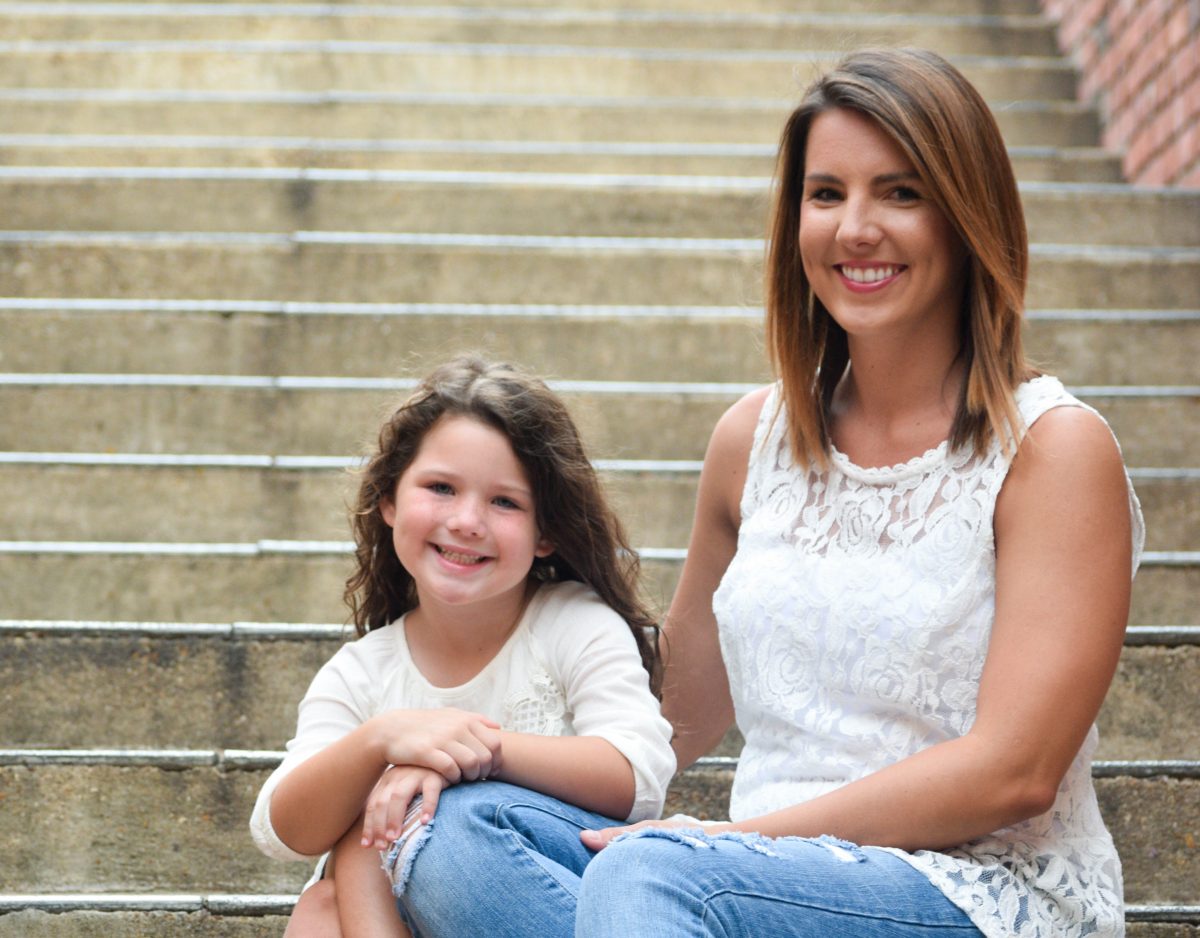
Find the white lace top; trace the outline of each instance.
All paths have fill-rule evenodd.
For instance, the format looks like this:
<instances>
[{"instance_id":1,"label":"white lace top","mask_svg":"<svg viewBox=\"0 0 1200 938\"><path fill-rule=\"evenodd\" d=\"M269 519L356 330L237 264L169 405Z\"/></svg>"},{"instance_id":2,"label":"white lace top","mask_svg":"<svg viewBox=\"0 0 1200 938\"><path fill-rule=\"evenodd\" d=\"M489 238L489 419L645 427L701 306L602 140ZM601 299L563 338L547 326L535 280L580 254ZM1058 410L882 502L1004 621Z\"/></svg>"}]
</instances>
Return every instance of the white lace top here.
<instances>
[{"instance_id":1,"label":"white lace top","mask_svg":"<svg viewBox=\"0 0 1200 938\"><path fill-rule=\"evenodd\" d=\"M775 420L776 387L760 415L741 507L742 518L737 551L713 600L739 728L746 739L732 790L730 817L737 821L811 799L970 729L994 613L993 507L1011 462L997 442L982 459L944 444L895 468L863 469L835 449L829 471L796 469L781 413ZM960 907L988 938L1118 936L1124 933L1121 870L1116 850L1100 816L1089 770L1098 733L1093 725L1049 812L944 853L896 851ZM1027 427L1053 406L1083 406L1052 377L1040 377L1018 388L1017 407ZM1130 485L1135 571L1143 542L1142 514Z\"/></svg>"},{"instance_id":2,"label":"white lace top","mask_svg":"<svg viewBox=\"0 0 1200 938\"><path fill-rule=\"evenodd\" d=\"M318 672L300 704L296 735L287 745L286 757L261 788L250 821L252 837L262 851L277 859L306 859L281 841L270 824L270 797L282 778L296 766L375 715L390 709L455 707L492 716L505 730L542 735L575 735L604 737L631 762L637 787L630 821L659 816L676 763L670 746L671 726L661 715L628 625L587 587L575 582L543 584L531 599L519 624L498 654L469 682L452 688L430 685L410 658L402 618L341 647Z\"/></svg>"}]
</instances>

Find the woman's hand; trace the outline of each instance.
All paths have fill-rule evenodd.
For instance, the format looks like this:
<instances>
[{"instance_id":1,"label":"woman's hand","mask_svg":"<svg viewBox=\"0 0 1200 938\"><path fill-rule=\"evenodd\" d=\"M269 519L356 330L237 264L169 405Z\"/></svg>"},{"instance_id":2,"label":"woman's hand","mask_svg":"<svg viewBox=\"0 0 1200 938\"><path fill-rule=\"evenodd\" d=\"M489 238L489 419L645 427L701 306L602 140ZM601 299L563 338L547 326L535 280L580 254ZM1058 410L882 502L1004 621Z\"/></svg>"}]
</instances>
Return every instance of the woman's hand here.
<instances>
[{"instance_id":1,"label":"woman's hand","mask_svg":"<svg viewBox=\"0 0 1200 938\"><path fill-rule=\"evenodd\" d=\"M603 849L615 838L623 834L650 828L671 829L700 829L710 835L733 829L733 825L728 822L703 821L684 815L675 815L671 817L659 820L648 820L629 825L625 825L595 830L582 830L580 836L583 843L589 850L598 851Z\"/></svg>"},{"instance_id":2,"label":"woman's hand","mask_svg":"<svg viewBox=\"0 0 1200 938\"><path fill-rule=\"evenodd\" d=\"M364 810L364 822L361 843L365 848L372 845L383 850L402 834L408 812L416 796L421 797L419 824L427 824L435 813L441 791L448 786L446 779L439 773L423 766L403 765L390 768L385 771L367 799Z\"/></svg>"},{"instance_id":3,"label":"woman's hand","mask_svg":"<svg viewBox=\"0 0 1200 938\"><path fill-rule=\"evenodd\" d=\"M485 778L497 771L502 763L501 737L498 723L481 714L449 708L387 711L369 721L378 737L382 762L397 766L423 766L439 774L449 783Z\"/></svg>"}]
</instances>

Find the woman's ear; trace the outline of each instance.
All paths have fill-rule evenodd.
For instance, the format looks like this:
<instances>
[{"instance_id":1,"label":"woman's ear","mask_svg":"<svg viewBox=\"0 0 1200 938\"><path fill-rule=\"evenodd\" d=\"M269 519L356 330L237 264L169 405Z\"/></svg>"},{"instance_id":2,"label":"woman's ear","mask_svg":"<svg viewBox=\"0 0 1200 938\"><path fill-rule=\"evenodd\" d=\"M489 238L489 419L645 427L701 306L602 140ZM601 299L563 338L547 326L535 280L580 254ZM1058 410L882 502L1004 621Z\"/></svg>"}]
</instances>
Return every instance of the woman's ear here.
<instances>
[{"instance_id":1,"label":"woman's ear","mask_svg":"<svg viewBox=\"0 0 1200 938\"><path fill-rule=\"evenodd\" d=\"M540 538L535 547L534 556L538 558L544 558L549 556L554 553L555 549L554 545L548 539Z\"/></svg>"},{"instance_id":2,"label":"woman's ear","mask_svg":"<svg viewBox=\"0 0 1200 938\"><path fill-rule=\"evenodd\" d=\"M381 516L387 526L394 528L396 511L395 504L391 498L385 497L380 499L378 506Z\"/></svg>"}]
</instances>

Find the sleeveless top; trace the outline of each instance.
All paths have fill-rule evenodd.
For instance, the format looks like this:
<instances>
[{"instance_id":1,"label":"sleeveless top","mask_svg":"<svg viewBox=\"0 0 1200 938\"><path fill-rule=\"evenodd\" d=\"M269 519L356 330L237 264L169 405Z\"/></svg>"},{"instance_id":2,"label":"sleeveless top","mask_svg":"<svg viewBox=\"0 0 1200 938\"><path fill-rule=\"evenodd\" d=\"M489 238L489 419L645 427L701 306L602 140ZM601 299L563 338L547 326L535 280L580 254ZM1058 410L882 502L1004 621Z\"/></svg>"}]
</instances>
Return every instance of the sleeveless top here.
<instances>
[{"instance_id":1,"label":"sleeveless top","mask_svg":"<svg viewBox=\"0 0 1200 938\"><path fill-rule=\"evenodd\" d=\"M964 735L971 727L994 614L994 505L1012 460L997 440L983 456L943 444L899 466L861 469L834 448L829 470L796 468L776 385L759 416L743 497L737 551L712 601L739 727L745 739L732 790L730 816L737 821L815 798L939 742ZM1120 861L1099 811L1089 769L1098 738L1094 725L1062 781L1051 810L946 852L890 850L922 873L990 938L1120 936L1125 932ZM1044 376L1019 386L1017 408L1026 428L1052 407L1081 405L1055 378ZM1135 571L1144 539L1140 506L1129 484Z\"/></svg>"}]
</instances>

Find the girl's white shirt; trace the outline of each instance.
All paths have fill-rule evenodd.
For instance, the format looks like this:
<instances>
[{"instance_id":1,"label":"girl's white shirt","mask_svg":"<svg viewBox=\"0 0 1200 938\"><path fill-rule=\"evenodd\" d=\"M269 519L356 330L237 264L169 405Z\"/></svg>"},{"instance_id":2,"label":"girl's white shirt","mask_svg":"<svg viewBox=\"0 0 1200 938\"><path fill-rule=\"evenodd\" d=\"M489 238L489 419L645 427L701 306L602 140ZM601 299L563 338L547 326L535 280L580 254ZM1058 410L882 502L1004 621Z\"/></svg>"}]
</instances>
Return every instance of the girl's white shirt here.
<instances>
[{"instance_id":1,"label":"girl's white shirt","mask_svg":"<svg viewBox=\"0 0 1200 938\"><path fill-rule=\"evenodd\" d=\"M763 405L742 500L738 549L713 600L737 721L746 740L733 785L730 813L735 822L810 800L940 742L963 735L971 728L994 614L995 588L994 507L1011 462L997 441L982 457L943 444L899 466L862 469L835 449L829 471L796 468L785 436L786 414L775 415L777 386ZM1124 933L1120 862L1099 811L1089 768L1098 737L1093 725L1048 812L945 852L892 850L928 877L988 936L1116 936ZM1015 396L1026 428L1052 407L1084 406L1048 375L1023 384ZM1129 485L1135 571L1145 537L1140 508Z\"/></svg>"},{"instance_id":2,"label":"girl's white shirt","mask_svg":"<svg viewBox=\"0 0 1200 938\"><path fill-rule=\"evenodd\" d=\"M512 635L492 660L470 681L454 687L437 687L424 678L410 656L402 618L343 646L318 672L299 706L296 736L288 742L285 758L262 786L249 825L255 843L266 855L285 860L310 859L284 845L272 827L269 808L274 788L295 767L377 714L393 709L455 708L488 714L506 730L548 736L574 735L604 738L628 759L635 775L636 793L629 821L659 817L676 763L670 744L671 726L662 716L628 625L587 586L573 582L543 584L534 594Z\"/></svg>"}]
</instances>

